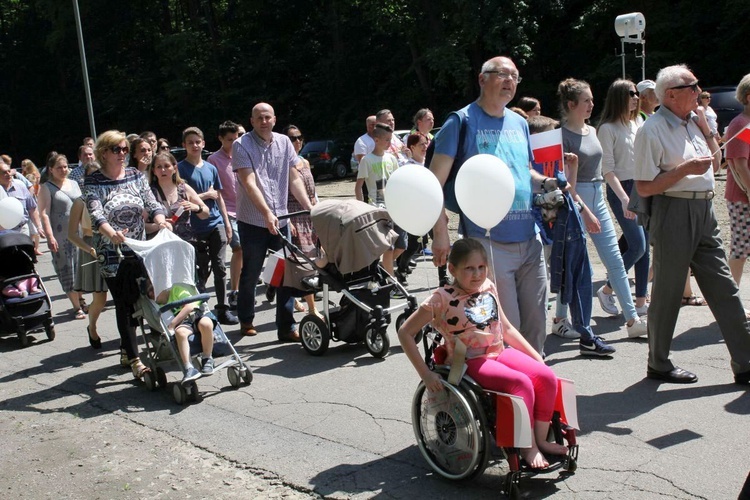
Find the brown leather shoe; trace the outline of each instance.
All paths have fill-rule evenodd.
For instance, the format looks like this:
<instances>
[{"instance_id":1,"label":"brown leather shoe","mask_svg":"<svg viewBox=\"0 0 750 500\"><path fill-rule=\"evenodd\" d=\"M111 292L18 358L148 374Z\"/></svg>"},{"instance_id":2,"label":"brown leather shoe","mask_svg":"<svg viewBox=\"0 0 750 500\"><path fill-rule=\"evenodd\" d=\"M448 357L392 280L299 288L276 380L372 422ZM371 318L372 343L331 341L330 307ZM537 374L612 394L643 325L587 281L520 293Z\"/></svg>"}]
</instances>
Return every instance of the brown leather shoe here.
<instances>
[{"instance_id":1,"label":"brown leather shoe","mask_svg":"<svg viewBox=\"0 0 750 500\"><path fill-rule=\"evenodd\" d=\"M291 331L284 334L279 334L278 337L279 342L284 343L297 342L301 341L299 333L295 330L291 330Z\"/></svg>"},{"instance_id":2,"label":"brown leather shoe","mask_svg":"<svg viewBox=\"0 0 750 500\"><path fill-rule=\"evenodd\" d=\"M252 324L245 323L241 323L240 326L240 333L245 336L253 336L257 335L257 331L256 330Z\"/></svg>"}]
</instances>

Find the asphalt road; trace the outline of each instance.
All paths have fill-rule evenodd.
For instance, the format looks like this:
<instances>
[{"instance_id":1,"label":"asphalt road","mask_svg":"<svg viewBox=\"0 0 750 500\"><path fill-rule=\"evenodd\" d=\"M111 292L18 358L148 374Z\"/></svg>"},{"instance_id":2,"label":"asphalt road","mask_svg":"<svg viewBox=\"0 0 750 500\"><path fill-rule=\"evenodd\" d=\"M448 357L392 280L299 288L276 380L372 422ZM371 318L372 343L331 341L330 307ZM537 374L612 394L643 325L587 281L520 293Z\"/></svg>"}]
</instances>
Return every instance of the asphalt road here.
<instances>
[{"instance_id":1,"label":"asphalt road","mask_svg":"<svg viewBox=\"0 0 750 500\"><path fill-rule=\"evenodd\" d=\"M324 357L311 357L299 345L277 344L273 325L273 308L264 302L259 288L258 337L242 339L232 327L226 330L255 373L251 386L231 390L225 372L198 381L203 400L180 407L173 402L170 390L150 393L118 365L118 340L112 307L103 312L99 329L105 342L102 351L92 351L87 343L84 322L72 320L46 253L37 266L54 299L57 339L49 343L41 332L30 347L22 350L15 335L0 337L0 434L6 446L0 474L0 490L21 498L189 498L460 498L496 498L502 488L506 464L495 464L473 482L452 483L434 475L417 449L410 418L411 399L419 379L399 347L393 324L389 329L392 350L383 361L369 355L364 346L333 343ZM612 359L580 358L577 343L550 336L546 345L549 363L559 376L575 380L578 393L580 455L576 474L567 476L556 473L523 480L524 498L629 499L735 499L750 469L748 416L750 412L748 389L733 384L728 354L709 307L682 307L672 349L678 365L698 373L699 383L686 386L661 384L645 379L647 348L646 340L628 340L622 317L608 318L594 299L593 330L619 349ZM437 274L429 262L421 262L410 278L410 290L421 299L437 284ZM603 267L594 259L595 291L604 279ZM750 294L747 275L742 286L744 298ZM180 379L180 373L168 372L170 383Z\"/></svg>"}]
</instances>

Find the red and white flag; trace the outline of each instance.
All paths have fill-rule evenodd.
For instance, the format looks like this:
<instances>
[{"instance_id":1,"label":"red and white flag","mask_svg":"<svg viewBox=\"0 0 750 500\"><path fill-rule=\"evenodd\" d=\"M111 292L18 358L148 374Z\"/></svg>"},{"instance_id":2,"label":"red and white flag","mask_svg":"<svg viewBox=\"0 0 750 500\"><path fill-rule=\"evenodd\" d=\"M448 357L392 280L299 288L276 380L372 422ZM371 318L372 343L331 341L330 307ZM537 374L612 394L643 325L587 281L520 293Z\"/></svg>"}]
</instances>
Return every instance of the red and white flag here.
<instances>
[{"instance_id":1,"label":"red and white flag","mask_svg":"<svg viewBox=\"0 0 750 500\"><path fill-rule=\"evenodd\" d=\"M285 268L285 257L283 251L280 250L268 256L266 262L262 275L262 280L267 284L276 287L280 287L283 285Z\"/></svg>"},{"instance_id":2,"label":"red and white flag","mask_svg":"<svg viewBox=\"0 0 750 500\"><path fill-rule=\"evenodd\" d=\"M561 129L555 129L553 130L530 135L530 143L534 158L534 162L539 164L546 163L551 163L557 161L562 165L563 158L562 135Z\"/></svg>"},{"instance_id":3,"label":"red and white flag","mask_svg":"<svg viewBox=\"0 0 750 500\"><path fill-rule=\"evenodd\" d=\"M496 443L498 447L530 448L532 443L531 438L531 432L532 432L530 419L527 407L522 397L491 391L487 391L496 395Z\"/></svg>"},{"instance_id":4,"label":"red and white flag","mask_svg":"<svg viewBox=\"0 0 750 500\"><path fill-rule=\"evenodd\" d=\"M580 430L578 421L576 395L574 382L566 379L558 378L558 388L555 406L555 410L559 412L561 417L562 422L566 423L577 430Z\"/></svg>"}]
</instances>

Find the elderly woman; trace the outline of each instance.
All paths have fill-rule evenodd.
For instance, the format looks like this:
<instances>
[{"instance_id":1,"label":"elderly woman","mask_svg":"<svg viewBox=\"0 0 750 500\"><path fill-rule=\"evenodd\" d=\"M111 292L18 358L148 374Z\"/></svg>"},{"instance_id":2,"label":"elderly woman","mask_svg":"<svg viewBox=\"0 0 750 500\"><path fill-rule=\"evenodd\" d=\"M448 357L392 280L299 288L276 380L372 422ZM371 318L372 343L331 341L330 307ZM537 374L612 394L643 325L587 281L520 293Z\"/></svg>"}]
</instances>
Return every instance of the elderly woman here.
<instances>
[{"instance_id":1,"label":"elderly woman","mask_svg":"<svg viewBox=\"0 0 750 500\"><path fill-rule=\"evenodd\" d=\"M103 133L98 137L95 147L95 155L102 168L85 177L83 194L91 219L94 236L93 246L101 262L101 272L111 292L115 306L118 330L120 335L123 349L122 357L126 357L134 376L139 380L148 369L139 359L135 328L132 317L134 303L137 298L137 281L139 265L134 265L135 255L124 243L126 237L143 241L145 234L143 211L147 211L157 225L163 228L169 228L162 207L155 199L144 176L138 170L125 167L125 158L129 151L125 134L114 129Z\"/></svg>"},{"instance_id":2,"label":"elderly woman","mask_svg":"<svg viewBox=\"0 0 750 500\"><path fill-rule=\"evenodd\" d=\"M750 172L748 158L750 158L750 146L742 140L734 139L727 142L725 156L729 166L726 185L725 196L728 212L730 216L731 239L728 264L735 282L739 285L742 275L745 262L750 254L750 236L747 231L747 222L750 218L750 204L748 197L748 189L750 189ZM727 128L726 139L731 139L742 130L750 125L750 74L746 74L736 88L736 98L743 106L743 111L732 120Z\"/></svg>"},{"instance_id":3,"label":"elderly woman","mask_svg":"<svg viewBox=\"0 0 750 500\"><path fill-rule=\"evenodd\" d=\"M39 193L39 208L44 231L47 236L47 243L52 255L52 262L62 289L68 297L72 305L75 318L81 320L86 319L86 314L81 303L81 294L74 289L75 278L78 262L78 251L74 244L67 239L68 225L72 206L76 199L81 198L81 193L78 183L67 178L69 169L67 158L63 154L55 153L49 157L47 166L48 180L41 187Z\"/></svg>"}]
</instances>

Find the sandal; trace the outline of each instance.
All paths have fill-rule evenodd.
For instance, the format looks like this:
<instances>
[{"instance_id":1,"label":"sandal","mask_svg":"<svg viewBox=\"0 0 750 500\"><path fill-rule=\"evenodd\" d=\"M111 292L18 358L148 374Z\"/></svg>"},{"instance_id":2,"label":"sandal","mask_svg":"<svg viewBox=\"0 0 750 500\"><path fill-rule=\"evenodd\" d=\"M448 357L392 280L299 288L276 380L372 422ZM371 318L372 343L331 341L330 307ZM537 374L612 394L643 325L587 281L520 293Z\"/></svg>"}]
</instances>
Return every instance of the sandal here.
<instances>
[{"instance_id":1,"label":"sandal","mask_svg":"<svg viewBox=\"0 0 750 500\"><path fill-rule=\"evenodd\" d=\"M86 314L81 307L75 311L74 316L76 320L82 320L87 318Z\"/></svg>"},{"instance_id":2,"label":"sandal","mask_svg":"<svg viewBox=\"0 0 750 500\"><path fill-rule=\"evenodd\" d=\"M123 368L129 368L130 366L130 361L128 356L126 352L122 349L120 351L120 366Z\"/></svg>"},{"instance_id":3,"label":"sandal","mask_svg":"<svg viewBox=\"0 0 750 500\"><path fill-rule=\"evenodd\" d=\"M87 303L84 297L81 296L79 300L80 308L81 309L82 309L84 313L88 314L89 312L89 308Z\"/></svg>"},{"instance_id":4,"label":"sandal","mask_svg":"<svg viewBox=\"0 0 750 500\"><path fill-rule=\"evenodd\" d=\"M130 365L134 378L139 380L143 378L143 374L151 372L151 369L144 364L139 358L134 359L136 360L131 361Z\"/></svg>"},{"instance_id":5,"label":"sandal","mask_svg":"<svg viewBox=\"0 0 750 500\"><path fill-rule=\"evenodd\" d=\"M682 305L697 306L702 306L706 304L703 298L694 294L686 297L682 297Z\"/></svg>"},{"instance_id":6,"label":"sandal","mask_svg":"<svg viewBox=\"0 0 750 500\"><path fill-rule=\"evenodd\" d=\"M300 301L295 299L294 306L294 310L297 312L307 312L307 310L305 306Z\"/></svg>"}]
</instances>

